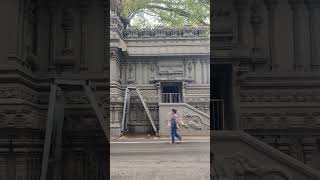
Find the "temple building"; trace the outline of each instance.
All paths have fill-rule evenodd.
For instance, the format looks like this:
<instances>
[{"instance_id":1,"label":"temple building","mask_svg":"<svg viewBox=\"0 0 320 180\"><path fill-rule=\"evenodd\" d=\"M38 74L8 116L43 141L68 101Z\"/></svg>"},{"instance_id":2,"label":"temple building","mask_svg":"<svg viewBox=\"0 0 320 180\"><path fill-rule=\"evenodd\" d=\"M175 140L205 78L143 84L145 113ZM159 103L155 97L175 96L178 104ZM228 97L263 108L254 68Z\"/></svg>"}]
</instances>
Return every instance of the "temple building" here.
<instances>
[{"instance_id":1,"label":"temple building","mask_svg":"<svg viewBox=\"0 0 320 180\"><path fill-rule=\"evenodd\" d=\"M187 123L182 133L186 135L209 135L210 122L209 117L210 111L209 107L210 89L210 48L209 27L196 27L185 26L179 29L175 28L159 27L141 29L137 29L126 26L119 16L118 8L111 9L110 22L110 115L111 136L118 136L122 133L137 134L145 134L158 133L162 135L168 136L167 117L172 108L176 108ZM127 87L131 88L130 94L126 94Z\"/></svg>"},{"instance_id":2,"label":"temple building","mask_svg":"<svg viewBox=\"0 0 320 180\"><path fill-rule=\"evenodd\" d=\"M107 1L103 0L76 0L72 1L58 0L47 1L37 0L2 0L0 7L1 17L0 42L0 142L0 180L38 180L43 173L41 180L48 179L67 179L71 180L88 179L97 179L104 180L109 178L107 172L108 156L108 143L97 117L81 84L88 80L94 86L93 91L96 100L101 106L106 117L108 118L109 83L109 62L105 36L109 21ZM52 139L50 137L49 128L52 128ZM45 149L51 151L49 154L44 153ZM44 154L49 155L45 162ZM45 142L52 146L46 148ZM54 120L51 127L52 117Z\"/></svg>"},{"instance_id":3,"label":"temple building","mask_svg":"<svg viewBox=\"0 0 320 180\"><path fill-rule=\"evenodd\" d=\"M211 44L211 92L212 96L211 117L212 126L215 130L212 134L213 144L212 149L214 154L216 170L220 179L279 179L284 180L291 179L303 180L320 179L320 112L320 73L319 69L320 59L320 15L320 5L318 0L266 0L262 1L254 0L216 0L213 7L214 17Z\"/></svg>"}]
</instances>

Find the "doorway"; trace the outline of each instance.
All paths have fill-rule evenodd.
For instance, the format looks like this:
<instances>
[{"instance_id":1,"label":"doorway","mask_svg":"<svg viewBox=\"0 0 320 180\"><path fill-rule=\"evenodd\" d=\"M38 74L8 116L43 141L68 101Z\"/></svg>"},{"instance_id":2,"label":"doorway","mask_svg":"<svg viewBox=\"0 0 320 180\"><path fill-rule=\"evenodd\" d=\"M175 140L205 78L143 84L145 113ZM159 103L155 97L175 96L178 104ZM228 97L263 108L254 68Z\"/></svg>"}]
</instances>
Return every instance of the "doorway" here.
<instances>
[{"instance_id":1,"label":"doorway","mask_svg":"<svg viewBox=\"0 0 320 180\"><path fill-rule=\"evenodd\" d=\"M182 82L161 82L161 102L164 103L179 103L183 102L182 86Z\"/></svg>"},{"instance_id":2,"label":"doorway","mask_svg":"<svg viewBox=\"0 0 320 180\"><path fill-rule=\"evenodd\" d=\"M211 71L210 96L210 114L213 114L210 116L211 120L211 130L228 130L232 129L233 116L233 112L232 89L232 64L211 64Z\"/></svg>"}]
</instances>

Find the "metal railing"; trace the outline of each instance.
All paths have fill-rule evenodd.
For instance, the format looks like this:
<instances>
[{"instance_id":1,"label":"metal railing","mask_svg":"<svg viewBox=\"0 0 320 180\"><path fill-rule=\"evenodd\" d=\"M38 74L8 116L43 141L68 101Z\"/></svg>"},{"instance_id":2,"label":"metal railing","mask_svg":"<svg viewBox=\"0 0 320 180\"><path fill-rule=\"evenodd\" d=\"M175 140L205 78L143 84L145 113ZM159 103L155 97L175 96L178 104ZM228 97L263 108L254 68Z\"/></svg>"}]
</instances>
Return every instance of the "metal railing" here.
<instances>
[{"instance_id":1,"label":"metal railing","mask_svg":"<svg viewBox=\"0 0 320 180\"><path fill-rule=\"evenodd\" d=\"M212 108L212 114L213 114L212 118L213 122L211 123L212 125L211 129L216 130L224 130L225 123L224 116L224 100L222 99L211 99L210 101L210 105Z\"/></svg>"},{"instance_id":2,"label":"metal railing","mask_svg":"<svg viewBox=\"0 0 320 180\"><path fill-rule=\"evenodd\" d=\"M181 101L181 94L179 93L162 93L162 102L165 103L180 103Z\"/></svg>"}]
</instances>

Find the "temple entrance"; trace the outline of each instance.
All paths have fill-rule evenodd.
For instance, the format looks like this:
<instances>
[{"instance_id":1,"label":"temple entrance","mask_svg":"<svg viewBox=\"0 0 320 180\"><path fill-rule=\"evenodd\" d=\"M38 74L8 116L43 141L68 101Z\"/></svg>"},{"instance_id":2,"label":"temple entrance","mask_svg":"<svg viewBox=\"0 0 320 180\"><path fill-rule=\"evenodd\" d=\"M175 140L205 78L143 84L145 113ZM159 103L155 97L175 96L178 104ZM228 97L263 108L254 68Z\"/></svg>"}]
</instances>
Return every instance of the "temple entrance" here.
<instances>
[{"instance_id":1,"label":"temple entrance","mask_svg":"<svg viewBox=\"0 0 320 180\"><path fill-rule=\"evenodd\" d=\"M216 130L227 130L232 128L233 111L232 108L232 64L212 64L210 68L211 68L211 82L210 87L211 95L210 99L211 99L210 103L211 125L211 129Z\"/></svg>"},{"instance_id":2,"label":"temple entrance","mask_svg":"<svg viewBox=\"0 0 320 180\"><path fill-rule=\"evenodd\" d=\"M183 102L182 97L182 82L162 82L161 85L161 102L164 103L179 103Z\"/></svg>"}]
</instances>

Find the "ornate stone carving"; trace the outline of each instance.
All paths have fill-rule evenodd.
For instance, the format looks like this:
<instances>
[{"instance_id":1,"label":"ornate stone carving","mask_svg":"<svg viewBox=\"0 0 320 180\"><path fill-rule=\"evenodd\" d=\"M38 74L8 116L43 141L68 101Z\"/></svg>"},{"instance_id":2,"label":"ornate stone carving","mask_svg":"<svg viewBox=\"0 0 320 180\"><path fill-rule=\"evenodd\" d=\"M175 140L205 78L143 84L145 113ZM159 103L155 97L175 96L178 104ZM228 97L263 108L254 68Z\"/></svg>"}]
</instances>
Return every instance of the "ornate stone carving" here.
<instances>
[{"instance_id":1,"label":"ornate stone carving","mask_svg":"<svg viewBox=\"0 0 320 180\"><path fill-rule=\"evenodd\" d=\"M26 59L27 66L30 65L31 69L34 70L38 69L37 64L36 66L37 48L37 34L38 18L39 10L36 3L34 2L30 2L29 4L28 2L27 13L28 11L26 31L25 33L26 39L25 43Z\"/></svg>"},{"instance_id":2,"label":"ornate stone carving","mask_svg":"<svg viewBox=\"0 0 320 180\"><path fill-rule=\"evenodd\" d=\"M203 27L193 28L186 26L184 28L180 29L165 28L165 27L160 26L152 29L145 28L145 29L140 30L129 27L124 31L124 37L127 38L178 38L176 37L183 38L203 37L205 37L209 36L209 28L207 27Z\"/></svg>"},{"instance_id":3,"label":"ornate stone carving","mask_svg":"<svg viewBox=\"0 0 320 180\"><path fill-rule=\"evenodd\" d=\"M243 102L320 102L320 97L319 92L315 91L301 91L289 90L287 91L276 91L278 92L272 91L241 91L240 94L240 101Z\"/></svg>"},{"instance_id":4,"label":"ornate stone carving","mask_svg":"<svg viewBox=\"0 0 320 180\"><path fill-rule=\"evenodd\" d=\"M178 76L182 77L183 75L183 65L182 63L178 63L172 64L174 63L169 63L163 64L165 63L160 63L159 68L159 75L160 79L162 77L180 77Z\"/></svg>"},{"instance_id":5,"label":"ornate stone carving","mask_svg":"<svg viewBox=\"0 0 320 180\"><path fill-rule=\"evenodd\" d=\"M55 62L56 67L59 73L60 72L65 71L65 69L71 69L74 67L75 63L74 54L74 50L72 44L72 39L73 41L72 34L74 26L74 16L73 12L71 8L64 8L62 11L63 16L62 17L62 21L61 26L64 32L64 46L62 49L60 54L56 57Z\"/></svg>"},{"instance_id":6,"label":"ornate stone carving","mask_svg":"<svg viewBox=\"0 0 320 180\"><path fill-rule=\"evenodd\" d=\"M184 118L182 118L185 124L184 128L190 128L194 130L208 130L210 129L210 125L209 125L204 122L203 121L200 116L191 114L190 112L184 110L183 112L182 110L182 117Z\"/></svg>"},{"instance_id":7,"label":"ornate stone carving","mask_svg":"<svg viewBox=\"0 0 320 180\"><path fill-rule=\"evenodd\" d=\"M43 128L43 124L42 123L45 119L45 114L37 109L25 106L23 106L18 109L8 109L0 111L0 126L3 127L8 127L27 128L35 128L35 129L39 128Z\"/></svg>"},{"instance_id":8,"label":"ornate stone carving","mask_svg":"<svg viewBox=\"0 0 320 180\"><path fill-rule=\"evenodd\" d=\"M24 87L0 87L0 98L20 98L34 103L38 102L38 98L36 94L36 93L29 89Z\"/></svg>"},{"instance_id":9,"label":"ornate stone carving","mask_svg":"<svg viewBox=\"0 0 320 180\"><path fill-rule=\"evenodd\" d=\"M249 158L248 158L243 155L239 153L237 155L221 158L216 158L216 171L218 175L219 179L226 179L249 180L255 180L257 179L268 180L272 179L277 180L289 180L290 178L288 174L283 170L274 168L269 168L249 160Z\"/></svg>"},{"instance_id":10,"label":"ornate stone carving","mask_svg":"<svg viewBox=\"0 0 320 180\"><path fill-rule=\"evenodd\" d=\"M251 112L242 112L240 116L242 120L243 126L242 128L247 129L279 129L298 128L296 127L305 128L311 128L320 127L320 123L319 119L320 115L315 112L316 113L299 113L281 112L273 113L267 112L269 113L263 112L264 113L255 112L257 113Z\"/></svg>"}]
</instances>

